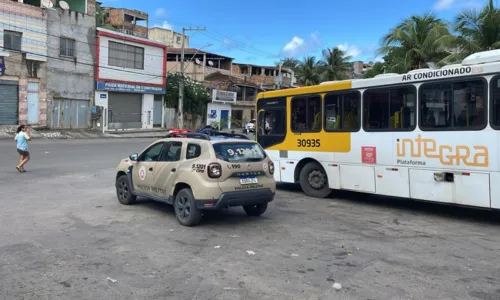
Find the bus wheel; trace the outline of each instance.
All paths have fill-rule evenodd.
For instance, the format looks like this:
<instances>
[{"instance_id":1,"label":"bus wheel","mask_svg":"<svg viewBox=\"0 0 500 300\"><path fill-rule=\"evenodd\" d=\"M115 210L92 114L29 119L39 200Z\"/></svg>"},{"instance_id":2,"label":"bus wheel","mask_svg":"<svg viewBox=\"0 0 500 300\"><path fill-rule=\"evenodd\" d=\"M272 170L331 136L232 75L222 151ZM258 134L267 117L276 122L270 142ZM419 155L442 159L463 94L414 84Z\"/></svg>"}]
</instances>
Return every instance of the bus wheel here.
<instances>
[{"instance_id":1,"label":"bus wheel","mask_svg":"<svg viewBox=\"0 0 500 300\"><path fill-rule=\"evenodd\" d=\"M328 184L328 178L324 169L319 163L315 162L310 162L305 165L301 170L299 179L301 187L304 193L309 196L319 198L324 198L331 194L331 190Z\"/></svg>"}]
</instances>

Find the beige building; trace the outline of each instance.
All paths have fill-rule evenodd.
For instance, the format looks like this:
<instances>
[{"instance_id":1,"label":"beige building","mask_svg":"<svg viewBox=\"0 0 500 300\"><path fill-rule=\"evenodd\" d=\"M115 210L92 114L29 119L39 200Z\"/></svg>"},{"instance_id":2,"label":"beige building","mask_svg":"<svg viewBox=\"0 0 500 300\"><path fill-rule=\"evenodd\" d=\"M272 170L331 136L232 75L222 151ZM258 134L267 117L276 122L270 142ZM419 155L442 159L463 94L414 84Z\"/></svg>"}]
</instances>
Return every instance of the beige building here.
<instances>
[{"instance_id":1,"label":"beige building","mask_svg":"<svg viewBox=\"0 0 500 300\"><path fill-rule=\"evenodd\" d=\"M182 33L175 32L175 31L158 27L153 27L148 30L148 38L152 40L166 44L170 48L182 48ZM184 47L187 48L189 47L189 37L186 35L184 35Z\"/></svg>"}]
</instances>

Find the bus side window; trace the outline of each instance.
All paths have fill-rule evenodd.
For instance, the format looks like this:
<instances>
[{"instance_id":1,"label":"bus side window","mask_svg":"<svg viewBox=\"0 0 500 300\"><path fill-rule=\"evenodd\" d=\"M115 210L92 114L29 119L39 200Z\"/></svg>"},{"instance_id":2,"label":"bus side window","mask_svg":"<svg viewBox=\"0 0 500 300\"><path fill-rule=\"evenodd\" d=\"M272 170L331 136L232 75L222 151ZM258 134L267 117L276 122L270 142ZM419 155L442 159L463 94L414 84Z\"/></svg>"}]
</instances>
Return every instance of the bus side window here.
<instances>
[{"instance_id":1,"label":"bus side window","mask_svg":"<svg viewBox=\"0 0 500 300\"><path fill-rule=\"evenodd\" d=\"M404 131L413 130L416 126L416 88L413 86L406 87L371 89L365 91L363 96L364 116L363 126L366 131Z\"/></svg>"},{"instance_id":2,"label":"bus side window","mask_svg":"<svg viewBox=\"0 0 500 300\"><path fill-rule=\"evenodd\" d=\"M321 131L322 125L321 102L321 96L310 96L308 97L297 97L292 99L291 106L291 127L292 131L297 132L317 132Z\"/></svg>"},{"instance_id":3,"label":"bus side window","mask_svg":"<svg viewBox=\"0 0 500 300\"><path fill-rule=\"evenodd\" d=\"M491 94L492 96L490 104L492 113L491 114L491 118L490 122L492 127L498 130L500 130L500 77L495 77L495 78L491 80L491 89L492 93Z\"/></svg>"},{"instance_id":4,"label":"bus side window","mask_svg":"<svg viewBox=\"0 0 500 300\"><path fill-rule=\"evenodd\" d=\"M348 92L350 93L338 94L327 94L324 101L325 121L324 127L326 131L346 131L350 132L359 130L359 120L360 94L359 92Z\"/></svg>"},{"instance_id":5,"label":"bus side window","mask_svg":"<svg viewBox=\"0 0 500 300\"><path fill-rule=\"evenodd\" d=\"M423 129L463 130L478 130L483 129L486 125L486 112L484 108L484 101L486 93L486 82L481 79L472 79L472 80L438 83L430 83L421 85L420 100L420 127Z\"/></svg>"}]
</instances>

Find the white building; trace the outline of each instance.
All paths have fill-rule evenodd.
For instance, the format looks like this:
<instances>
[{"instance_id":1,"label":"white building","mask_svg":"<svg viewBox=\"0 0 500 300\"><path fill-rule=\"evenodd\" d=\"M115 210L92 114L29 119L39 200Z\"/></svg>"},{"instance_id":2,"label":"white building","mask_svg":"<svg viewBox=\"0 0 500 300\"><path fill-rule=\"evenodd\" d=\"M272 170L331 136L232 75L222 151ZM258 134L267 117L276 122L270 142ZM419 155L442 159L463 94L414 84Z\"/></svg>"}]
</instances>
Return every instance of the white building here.
<instances>
[{"instance_id":1,"label":"white building","mask_svg":"<svg viewBox=\"0 0 500 300\"><path fill-rule=\"evenodd\" d=\"M232 114L231 116L232 107L236 102L236 98L237 94L236 92L213 89L212 92L212 101L207 104L207 125L213 125L214 122L218 123L221 128L219 129L231 129L231 122Z\"/></svg>"},{"instance_id":2,"label":"white building","mask_svg":"<svg viewBox=\"0 0 500 300\"><path fill-rule=\"evenodd\" d=\"M151 129L155 126L164 126L164 109L163 101L166 84L166 45L157 42L104 29L98 27L96 41L96 62L95 79L96 83L95 102L98 109L94 114L101 116L96 125L104 131L123 129Z\"/></svg>"}]
</instances>

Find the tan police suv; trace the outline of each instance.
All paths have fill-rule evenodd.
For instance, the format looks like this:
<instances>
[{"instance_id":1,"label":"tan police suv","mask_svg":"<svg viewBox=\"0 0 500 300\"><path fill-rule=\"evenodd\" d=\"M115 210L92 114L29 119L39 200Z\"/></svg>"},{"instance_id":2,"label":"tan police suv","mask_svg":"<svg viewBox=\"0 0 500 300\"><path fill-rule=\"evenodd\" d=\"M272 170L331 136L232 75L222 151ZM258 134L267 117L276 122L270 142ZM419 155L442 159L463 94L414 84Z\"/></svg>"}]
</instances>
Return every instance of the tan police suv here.
<instances>
[{"instance_id":1,"label":"tan police suv","mask_svg":"<svg viewBox=\"0 0 500 300\"><path fill-rule=\"evenodd\" d=\"M274 197L276 185L273 175L274 171L274 165L260 145L256 142L248 139L244 135L219 133L215 137L200 133L185 133L171 136L156 141L139 154L133 154L119 163L116 176L116 191L119 202L125 205L133 204L138 196L173 204L176 216L179 223L185 226L194 226L200 222L202 215L202 210L212 210L237 206L242 206L248 216L260 216L266 211L268 204Z\"/></svg>"}]
</instances>

